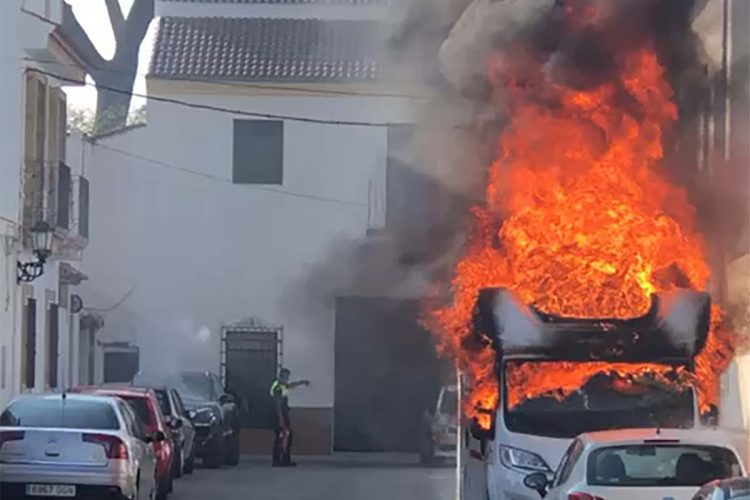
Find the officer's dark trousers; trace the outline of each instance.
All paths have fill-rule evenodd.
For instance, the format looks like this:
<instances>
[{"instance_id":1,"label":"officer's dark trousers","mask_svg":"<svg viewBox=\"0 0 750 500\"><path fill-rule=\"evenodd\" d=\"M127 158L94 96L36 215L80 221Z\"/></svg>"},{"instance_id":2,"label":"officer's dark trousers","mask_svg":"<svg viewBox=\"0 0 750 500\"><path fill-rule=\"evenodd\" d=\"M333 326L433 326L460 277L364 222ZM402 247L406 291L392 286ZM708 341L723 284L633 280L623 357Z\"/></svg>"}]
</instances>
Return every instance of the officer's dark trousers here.
<instances>
[{"instance_id":1,"label":"officer's dark trousers","mask_svg":"<svg viewBox=\"0 0 750 500\"><path fill-rule=\"evenodd\" d=\"M275 466L287 465L291 463L291 449L293 441L293 434L290 427L287 426L288 436L284 444L283 429L282 427L277 426L275 430L272 457L272 464Z\"/></svg>"}]
</instances>

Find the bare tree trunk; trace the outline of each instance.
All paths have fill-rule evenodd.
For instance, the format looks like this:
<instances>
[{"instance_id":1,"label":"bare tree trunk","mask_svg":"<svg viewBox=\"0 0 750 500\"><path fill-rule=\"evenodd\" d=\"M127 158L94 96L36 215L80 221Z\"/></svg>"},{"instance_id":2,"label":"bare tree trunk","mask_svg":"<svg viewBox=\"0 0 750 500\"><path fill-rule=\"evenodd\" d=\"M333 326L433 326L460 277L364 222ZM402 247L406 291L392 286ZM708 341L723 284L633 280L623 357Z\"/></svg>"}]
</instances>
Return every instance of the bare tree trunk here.
<instances>
[{"instance_id":1,"label":"bare tree trunk","mask_svg":"<svg viewBox=\"0 0 750 500\"><path fill-rule=\"evenodd\" d=\"M98 91L94 130L95 135L125 127L132 95L132 90L138 67L138 53L150 22L154 16L154 0L135 0L126 20L119 5L119 0L105 0L116 43L115 54L111 60L105 60L99 53L75 17L69 4L64 3L63 21L60 29L86 63L86 69L97 85Z\"/></svg>"}]
</instances>

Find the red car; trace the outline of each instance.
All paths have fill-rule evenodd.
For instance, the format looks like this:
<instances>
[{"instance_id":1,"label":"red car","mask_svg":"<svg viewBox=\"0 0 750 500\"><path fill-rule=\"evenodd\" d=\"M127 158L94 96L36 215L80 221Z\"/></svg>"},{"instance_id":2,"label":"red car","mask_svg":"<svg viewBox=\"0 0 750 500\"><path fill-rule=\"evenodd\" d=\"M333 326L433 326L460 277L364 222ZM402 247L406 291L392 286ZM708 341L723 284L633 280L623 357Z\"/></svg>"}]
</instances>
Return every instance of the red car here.
<instances>
[{"instance_id":1,"label":"red car","mask_svg":"<svg viewBox=\"0 0 750 500\"><path fill-rule=\"evenodd\" d=\"M163 432L165 436L170 436L171 432L161 411L155 391L150 388L122 387L77 387L70 392L86 393L118 397L129 403L144 425L147 433L151 434L157 431ZM161 500L166 499L173 487L172 463L174 459L174 445L170 439L152 443L157 460L156 468L157 498Z\"/></svg>"}]
</instances>

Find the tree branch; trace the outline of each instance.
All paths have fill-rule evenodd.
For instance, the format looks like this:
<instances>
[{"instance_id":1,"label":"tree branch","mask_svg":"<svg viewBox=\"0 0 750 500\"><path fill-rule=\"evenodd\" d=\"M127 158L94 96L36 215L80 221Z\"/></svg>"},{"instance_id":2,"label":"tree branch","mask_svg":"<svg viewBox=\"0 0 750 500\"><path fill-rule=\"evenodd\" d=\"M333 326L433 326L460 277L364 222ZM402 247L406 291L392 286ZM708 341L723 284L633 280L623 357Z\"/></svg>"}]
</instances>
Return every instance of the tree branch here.
<instances>
[{"instance_id":1,"label":"tree branch","mask_svg":"<svg viewBox=\"0 0 750 500\"><path fill-rule=\"evenodd\" d=\"M96 48L77 20L74 14L71 6L67 3L63 1L63 16L60 31L65 38L73 47L77 54L83 58L87 65L87 72L97 69L103 68L107 65L107 61L101 56Z\"/></svg>"},{"instance_id":2,"label":"tree branch","mask_svg":"<svg viewBox=\"0 0 750 500\"><path fill-rule=\"evenodd\" d=\"M119 34L123 28L125 23L125 19L122 10L120 6L119 0L105 0L106 7L108 12L110 23L112 27L115 39L117 39Z\"/></svg>"},{"instance_id":3,"label":"tree branch","mask_svg":"<svg viewBox=\"0 0 750 500\"><path fill-rule=\"evenodd\" d=\"M126 22L124 33L124 38L130 40L122 40L126 43L134 41L138 42L137 52L140 47L140 43L143 39L150 23L155 14L155 0L134 0ZM119 46L121 40L117 37L116 39Z\"/></svg>"}]
</instances>

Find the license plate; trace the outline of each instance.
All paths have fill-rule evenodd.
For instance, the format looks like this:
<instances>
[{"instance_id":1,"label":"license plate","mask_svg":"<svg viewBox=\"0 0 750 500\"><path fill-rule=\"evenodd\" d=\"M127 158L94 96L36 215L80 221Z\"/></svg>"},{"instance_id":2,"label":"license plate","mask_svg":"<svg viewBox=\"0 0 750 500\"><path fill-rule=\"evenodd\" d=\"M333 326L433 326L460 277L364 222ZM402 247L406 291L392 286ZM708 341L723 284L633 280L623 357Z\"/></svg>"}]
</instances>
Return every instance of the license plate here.
<instances>
[{"instance_id":1,"label":"license plate","mask_svg":"<svg viewBox=\"0 0 750 500\"><path fill-rule=\"evenodd\" d=\"M26 487L26 495L31 496L40 496L63 497L75 497L76 493L76 485L48 484L28 484Z\"/></svg>"}]
</instances>

